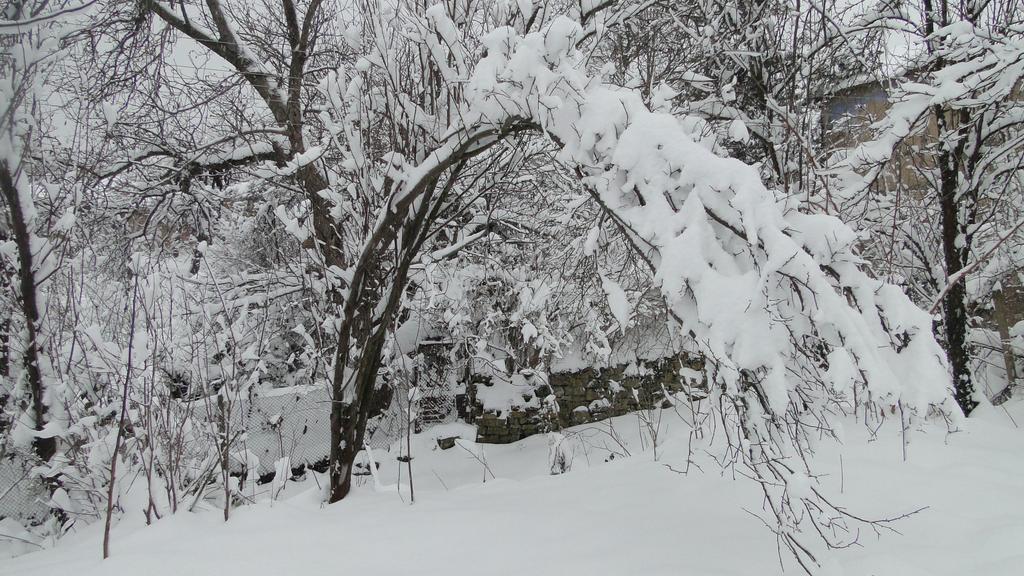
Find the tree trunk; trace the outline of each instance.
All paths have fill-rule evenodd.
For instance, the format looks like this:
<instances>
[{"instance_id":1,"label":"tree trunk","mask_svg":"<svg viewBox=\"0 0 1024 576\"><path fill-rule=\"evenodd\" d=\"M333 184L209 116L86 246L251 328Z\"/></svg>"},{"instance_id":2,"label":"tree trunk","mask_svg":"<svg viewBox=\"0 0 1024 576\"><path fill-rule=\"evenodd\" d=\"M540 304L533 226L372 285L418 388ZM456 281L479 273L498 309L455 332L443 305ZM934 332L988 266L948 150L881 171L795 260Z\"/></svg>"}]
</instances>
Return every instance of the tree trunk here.
<instances>
[{"instance_id":1,"label":"tree trunk","mask_svg":"<svg viewBox=\"0 0 1024 576\"><path fill-rule=\"evenodd\" d=\"M332 386L331 440L330 459L330 504L342 499L350 492L352 471L356 457L363 447L367 422L375 405L376 385L378 372L382 364L382 352L389 327L393 321L408 281L408 270L417 249L407 247L391 275L382 273L384 252L379 252L360 264L364 273L354 277L349 297L353 300L346 303L346 315L339 335ZM422 223L421 217L412 226L407 228L405 238L415 238ZM393 231L397 231L398 218L394 218ZM424 199L422 209L429 205L428 199ZM385 295L389 300L380 306Z\"/></svg>"},{"instance_id":2,"label":"tree trunk","mask_svg":"<svg viewBox=\"0 0 1024 576\"><path fill-rule=\"evenodd\" d=\"M943 304L946 347L952 371L955 398L965 415L969 414L977 405L969 361L967 297L964 281L956 281L948 288ZM952 277L966 265L969 248L967 244L967 232L961 224L957 194L958 186L958 171L953 153L944 147L938 156L940 183L940 203L943 252L947 278ZM942 109L937 109L936 115L942 129Z\"/></svg>"},{"instance_id":3,"label":"tree trunk","mask_svg":"<svg viewBox=\"0 0 1024 576\"><path fill-rule=\"evenodd\" d=\"M992 398L992 404L997 405L1004 403L1012 396L1016 381L1016 362L1010 330L1011 303L1007 301L1006 287L993 293L994 314L999 333L1006 376L1006 386Z\"/></svg>"},{"instance_id":4,"label":"tree trunk","mask_svg":"<svg viewBox=\"0 0 1024 576\"><path fill-rule=\"evenodd\" d=\"M46 423L47 408L44 402L44 385L39 364L39 356L40 348L38 326L40 317L33 269L34 265L29 224L26 219L14 178L6 161L0 163L0 190L8 206L11 228L19 257L18 280L20 295L19 302L25 319L27 336L22 360L26 371L26 382L30 396L31 409L36 431L42 431ZM33 443L36 454L43 462L47 461L56 453L56 438L36 437Z\"/></svg>"},{"instance_id":5,"label":"tree trunk","mask_svg":"<svg viewBox=\"0 0 1024 576\"><path fill-rule=\"evenodd\" d=\"M355 369L356 375L351 383L346 383L344 375L345 367L341 366L336 367L333 388L334 408L331 413L330 490L329 503L337 502L347 496L351 488L351 477L356 457L363 447L366 425L370 415L371 399L376 384L377 372L381 364L380 350L381 346L376 342L377 338L353 338L368 343L362 350ZM351 385L355 389L346 400L338 400L345 397L345 384Z\"/></svg>"},{"instance_id":6,"label":"tree trunk","mask_svg":"<svg viewBox=\"0 0 1024 576\"><path fill-rule=\"evenodd\" d=\"M351 475L355 459L363 447L366 425L375 404L377 374L382 362L381 354L389 328L399 308L408 280L408 272L425 239L422 233L429 227L434 195L441 175L451 169L439 197L444 198L456 180L467 159L486 150L517 129L517 125L508 125L499 130L489 130L476 133L431 170L388 212L384 222L373 232L354 266L353 276L344 303L344 310L336 348L332 390L329 503L343 499L351 489ZM409 219L408 214L415 202L419 202L415 215ZM479 145L479 141L494 137L488 144ZM317 236L320 229L313 220ZM389 186L399 185L390 181Z\"/></svg>"}]
</instances>

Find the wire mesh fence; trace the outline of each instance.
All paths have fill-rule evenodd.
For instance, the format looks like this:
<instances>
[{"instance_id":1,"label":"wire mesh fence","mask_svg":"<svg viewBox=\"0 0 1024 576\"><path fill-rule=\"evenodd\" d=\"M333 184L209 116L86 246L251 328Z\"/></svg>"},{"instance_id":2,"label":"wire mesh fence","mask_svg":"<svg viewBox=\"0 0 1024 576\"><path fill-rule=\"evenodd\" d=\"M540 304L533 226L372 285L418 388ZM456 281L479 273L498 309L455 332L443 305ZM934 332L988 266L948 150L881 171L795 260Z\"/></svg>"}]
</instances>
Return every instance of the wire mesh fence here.
<instances>
[{"instance_id":1,"label":"wire mesh fence","mask_svg":"<svg viewBox=\"0 0 1024 576\"><path fill-rule=\"evenodd\" d=\"M292 469L304 465L319 469L326 464L330 449L330 392L326 387L294 386L267 390L233 402L229 419L233 430L241 432L232 452L244 454L238 461L239 467L258 461L257 469L245 472L264 478L275 472L275 465L286 456ZM418 433L434 425L451 422L457 418L457 398L461 391L453 366L447 362L430 360L418 367L413 381L418 391L410 414L408 386L395 385L389 405L368 423L365 442L376 452L389 452L406 433ZM10 517L24 525L37 523L45 519L50 510L46 486L31 471L33 463L15 454L8 454L0 460L0 519ZM195 412L211 426L216 426L217 415L208 406Z\"/></svg>"},{"instance_id":2,"label":"wire mesh fence","mask_svg":"<svg viewBox=\"0 0 1024 576\"><path fill-rule=\"evenodd\" d=\"M42 482L30 472L35 464L29 459L15 453L5 455L0 461L0 519L10 518L23 525L33 524L43 521L49 510L47 492Z\"/></svg>"},{"instance_id":3,"label":"wire mesh fence","mask_svg":"<svg viewBox=\"0 0 1024 576\"><path fill-rule=\"evenodd\" d=\"M330 445L330 392L325 388L300 386L266 391L241 402L232 418L234 429L245 429L240 448L251 452L259 458L259 475L274 472L276 462L286 456L292 468L303 464L313 466L327 461ZM376 451L388 451L406 432L417 433L431 426L454 421L457 416L457 397L461 390L450 363L428 363L417 369L415 381L418 393L410 415L408 387L395 385L389 405L368 423L365 442Z\"/></svg>"}]
</instances>

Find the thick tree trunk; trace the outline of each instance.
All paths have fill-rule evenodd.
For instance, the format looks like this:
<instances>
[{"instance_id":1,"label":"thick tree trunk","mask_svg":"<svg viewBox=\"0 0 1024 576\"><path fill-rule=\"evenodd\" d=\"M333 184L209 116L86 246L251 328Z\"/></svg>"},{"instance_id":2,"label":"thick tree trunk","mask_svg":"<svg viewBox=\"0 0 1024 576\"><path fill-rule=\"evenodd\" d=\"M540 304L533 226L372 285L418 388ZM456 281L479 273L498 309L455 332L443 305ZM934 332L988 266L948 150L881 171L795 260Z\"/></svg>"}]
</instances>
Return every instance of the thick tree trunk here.
<instances>
[{"instance_id":1,"label":"thick tree trunk","mask_svg":"<svg viewBox=\"0 0 1024 576\"><path fill-rule=\"evenodd\" d=\"M27 336L22 361L25 368L30 406L36 430L42 431L47 421L47 408L44 401L44 385L39 364L40 345L39 341L38 324L40 317L33 268L34 264L31 243L31 232L22 207L14 179L8 165L5 161L0 164L0 190L8 207L11 228L19 257L18 279L19 291L19 304L25 319ZM47 438L37 437L34 441L34 448L37 455L42 461L47 461L56 453L56 439L52 437Z\"/></svg>"},{"instance_id":2,"label":"thick tree trunk","mask_svg":"<svg viewBox=\"0 0 1024 576\"><path fill-rule=\"evenodd\" d=\"M402 295L408 283L408 271L424 241L422 234L436 214L431 211L439 205L432 202L440 176L451 169L439 198L444 198L456 180L466 160L484 151L509 134L521 128L514 123L497 130L482 131L469 138L429 172L387 212L385 220L372 234L354 267L351 283L347 290L335 357L332 391L329 503L344 499L351 487L351 475L355 459L363 446L367 421L375 405L377 375L382 363L381 353L388 331L400 306ZM407 215L416 201L419 205L412 219ZM492 139L488 144L479 145L480 140ZM314 219L314 227L318 235L320 229Z\"/></svg>"},{"instance_id":3,"label":"thick tree trunk","mask_svg":"<svg viewBox=\"0 0 1024 576\"><path fill-rule=\"evenodd\" d=\"M941 232L946 278L950 279L966 265L969 252L969 240L966 223L961 221L958 193L959 171L956 157L963 152L963 138L956 140L955 145L941 144L937 159L939 178L939 203L941 214ZM977 405L974 395L975 391L969 364L968 325L965 282L958 280L947 287L943 302L945 339L946 350L951 367L954 386L954 397L965 414L969 414ZM924 0L925 33L930 37L937 28L948 24L948 3L944 0ZM932 108L940 142L951 128L946 108L937 105ZM933 64L938 69L944 66L944 59L938 55ZM926 45L929 53L935 54L935 41L929 40Z\"/></svg>"},{"instance_id":4,"label":"thick tree trunk","mask_svg":"<svg viewBox=\"0 0 1024 576\"><path fill-rule=\"evenodd\" d=\"M363 447L367 422L378 404L375 400L378 393L377 384L378 372L382 364L382 354L389 327L393 321L408 281L408 271L415 250L409 250L402 258L393 274L387 277L379 274L366 275L365 288L352 290L363 302L353 307L355 312L350 321L344 322L338 344L332 388L333 409L331 415L330 488L329 502L333 503L344 498L351 489L351 477L356 457ZM368 264L368 270L379 272L378 259Z\"/></svg>"},{"instance_id":5,"label":"thick tree trunk","mask_svg":"<svg viewBox=\"0 0 1024 576\"><path fill-rule=\"evenodd\" d=\"M390 326L400 305L402 295L408 283L408 271L418 246L407 246L391 273L382 273L384 252L378 252L360 263L362 273L354 276L338 341L332 385L332 395L329 502L333 503L342 499L350 492L351 477L356 457L363 447L367 422L376 405L378 371L382 364L382 352ZM419 235L429 198L429 193L418 216L405 230L404 238L411 239ZM391 228L385 236L393 237L400 221L397 217L384 229Z\"/></svg>"},{"instance_id":6,"label":"thick tree trunk","mask_svg":"<svg viewBox=\"0 0 1024 576\"><path fill-rule=\"evenodd\" d=\"M948 288L943 304L946 347L952 371L955 399L965 414L969 414L977 405L969 361L967 297L964 281L956 281ZM943 252L947 278L951 278L966 265L969 248L967 241L967 231L960 221L960 208L957 196L958 170L953 154L944 148L938 155L940 182L940 203ZM936 111L937 115L941 116L941 111Z\"/></svg>"},{"instance_id":7,"label":"thick tree trunk","mask_svg":"<svg viewBox=\"0 0 1024 576\"><path fill-rule=\"evenodd\" d=\"M371 398L375 390L377 374L382 362L380 354L384 338L354 338L367 344L362 350L354 368L356 373L352 381L346 382L344 367L336 367L332 393L334 404L331 415L330 487L329 502L336 502L346 497L351 488L351 478L356 457L363 447L366 427L373 403ZM345 386L351 386L353 391L347 392Z\"/></svg>"}]
</instances>

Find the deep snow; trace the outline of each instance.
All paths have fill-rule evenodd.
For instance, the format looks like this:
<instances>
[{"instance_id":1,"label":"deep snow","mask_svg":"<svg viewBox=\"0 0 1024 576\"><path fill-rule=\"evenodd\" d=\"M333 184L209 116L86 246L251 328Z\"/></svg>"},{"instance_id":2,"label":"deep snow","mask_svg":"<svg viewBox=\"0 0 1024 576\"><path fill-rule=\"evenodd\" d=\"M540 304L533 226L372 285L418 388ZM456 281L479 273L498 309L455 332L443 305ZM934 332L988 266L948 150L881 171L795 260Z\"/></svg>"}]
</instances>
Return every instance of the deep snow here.
<instances>
[{"instance_id":1,"label":"deep snow","mask_svg":"<svg viewBox=\"0 0 1024 576\"><path fill-rule=\"evenodd\" d=\"M394 489L398 467L392 454L376 453L382 464L378 488L368 479L344 502L323 508L315 479L289 484L281 500L237 508L227 524L216 510L170 516L145 528L140 507L131 505L113 533L112 558L100 561L101 525L97 523L63 539L54 548L0 561L0 575L122 576L155 575L395 575L399 574L490 575L760 575L781 573L774 536L745 510L760 510L759 490L751 482L717 466L706 455L696 459L703 470L680 475L667 467L684 468L689 429L673 413L664 413L656 462L647 439L642 448L637 416L572 429L563 442L573 459L570 473L549 476L549 437L539 436L506 446L465 443L448 450L437 449L429 431L413 439L416 504ZM846 420L844 444L823 443L817 457L822 486L852 511L867 516L893 516L925 506L929 508L894 525L900 533L861 531L859 546L833 553L842 574L887 576L1018 575L1024 571L1024 433L1010 422L1024 423L1024 402L1015 402L1006 410L986 407L966 422L966 430L951 435L934 423L912 433L905 462L897 420L883 427L873 441L863 425ZM632 455L627 457L608 431L613 430ZM787 573L800 573L787 559ZM610 451L621 454L606 463Z\"/></svg>"}]
</instances>

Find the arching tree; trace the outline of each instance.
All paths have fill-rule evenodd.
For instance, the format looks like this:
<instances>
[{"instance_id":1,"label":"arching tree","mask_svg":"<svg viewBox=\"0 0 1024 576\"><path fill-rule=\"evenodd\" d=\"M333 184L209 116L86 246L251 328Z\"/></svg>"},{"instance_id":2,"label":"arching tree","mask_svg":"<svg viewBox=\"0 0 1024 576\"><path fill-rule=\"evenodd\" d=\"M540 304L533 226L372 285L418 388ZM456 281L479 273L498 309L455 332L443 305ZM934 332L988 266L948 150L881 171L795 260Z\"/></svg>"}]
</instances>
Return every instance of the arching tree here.
<instances>
[{"instance_id":1,"label":"arching tree","mask_svg":"<svg viewBox=\"0 0 1024 576\"><path fill-rule=\"evenodd\" d=\"M659 293L669 315L706 358L710 403L726 427L732 454L761 482L782 542L808 567L817 561L790 528L808 520L824 536L850 518L819 494L787 490L788 481L799 476L813 418L816 433L827 429L833 412L868 406L899 406L921 417L934 407L952 418L943 354L931 334L929 317L896 288L873 279L856 253L856 234L832 216L807 214L766 188L755 170L739 161L718 156L700 141L701 120L651 108L641 88L616 85L593 55L607 33L650 8L646 2L508 4L497 2L357 2L349 12L318 0L259 7L213 0L202 5L146 0L128 32L201 45L238 86L239 123L205 139L200 150L134 150L108 174L166 186L167 173L203 175L210 168L248 171L253 179L281 191L274 212L303 249L308 293L323 306L321 349L331 392L330 501L347 496L354 462L363 445L388 338L403 309L413 265L467 247L487 230L456 236L441 234L448 222L477 211L475 199L504 189L487 185L492 174L526 173L532 166L520 152L525 144L550 147L550 166L571 180L582 202L589 202L619 229L620 237L644 264L650 288ZM177 91L175 109L219 111L229 108L225 90ZM843 536L825 536L831 546L844 545Z\"/></svg>"}]
</instances>

